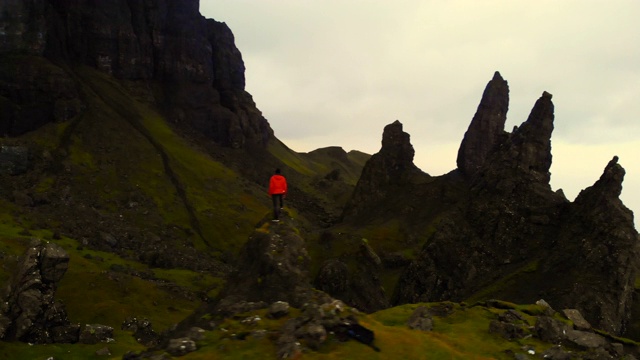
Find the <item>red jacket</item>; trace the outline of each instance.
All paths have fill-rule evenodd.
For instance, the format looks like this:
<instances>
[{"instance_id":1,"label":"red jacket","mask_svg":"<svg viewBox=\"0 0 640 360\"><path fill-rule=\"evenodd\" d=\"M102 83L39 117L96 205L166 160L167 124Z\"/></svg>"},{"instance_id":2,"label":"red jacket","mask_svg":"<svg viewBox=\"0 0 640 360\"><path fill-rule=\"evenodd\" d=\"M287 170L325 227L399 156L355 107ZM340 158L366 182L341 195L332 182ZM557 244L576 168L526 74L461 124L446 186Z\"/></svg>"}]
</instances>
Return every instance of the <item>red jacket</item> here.
<instances>
[{"instance_id":1,"label":"red jacket","mask_svg":"<svg viewBox=\"0 0 640 360\"><path fill-rule=\"evenodd\" d=\"M281 175L277 174L275 174L270 178L269 191L269 195L280 194L286 194L287 192L287 183L285 177Z\"/></svg>"}]
</instances>

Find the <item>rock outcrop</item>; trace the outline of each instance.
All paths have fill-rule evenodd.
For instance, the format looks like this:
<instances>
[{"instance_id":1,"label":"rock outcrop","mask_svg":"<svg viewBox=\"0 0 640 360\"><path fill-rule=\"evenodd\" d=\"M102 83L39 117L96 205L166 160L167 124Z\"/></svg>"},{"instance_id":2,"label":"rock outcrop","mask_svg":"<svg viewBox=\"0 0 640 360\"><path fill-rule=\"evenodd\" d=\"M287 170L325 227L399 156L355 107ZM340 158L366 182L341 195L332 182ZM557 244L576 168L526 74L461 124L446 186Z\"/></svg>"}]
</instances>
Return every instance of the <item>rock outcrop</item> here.
<instances>
[{"instance_id":1,"label":"rock outcrop","mask_svg":"<svg viewBox=\"0 0 640 360\"><path fill-rule=\"evenodd\" d=\"M51 243L45 243L39 240L33 240L19 264L13 278L0 293L0 339L7 340L17 340L26 342L43 344L50 343L77 343L94 344L112 337L113 329L107 326L96 324L83 325L70 323L68 319L64 305L55 299L55 294L59 282L67 271L70 256L58 245Z\"/></svg>"},{"instance_id":2,"label":"rock outcrop","mask_svg":"<svg viewBox=\"0 0 640 360\"><path fill-rule=\"evenodd\" d=\"M250 146L263 146L274 134L249 95L244 89L244 64L240 53L235 46L233 34L226 25L200 16L198 0L179 1L156 0L144 2L128 0L113 2L8 1L0 4L0 52L0 102L1 106L0 135L19 135L53 121L64 121L77 117L84 109L78 78L74 71L76 65L90 66L120 79L128 80L133 92L162 107L170 120L193 129L220 144L235 148Z\"/></svg>"},{"instance_id":3,"label":"rock outcrop","mask_svg":"<svg viewBox=\"0 0 640 360\"><path fill-rule=\"evenodd\" d=\"M221 303L252 302L256 303L261 302L269 304L278 301L284 301L298 307L304 303L308 294L312 289L308 275L310 259L305 246L304 241L288 223L289 220L283 220L266 231L258 229L252 234L241 252L237 269L229 278L225 287L221 292ZM288 218L287 214L283 211L282 218Z\"/></svg>"}]
</instances>

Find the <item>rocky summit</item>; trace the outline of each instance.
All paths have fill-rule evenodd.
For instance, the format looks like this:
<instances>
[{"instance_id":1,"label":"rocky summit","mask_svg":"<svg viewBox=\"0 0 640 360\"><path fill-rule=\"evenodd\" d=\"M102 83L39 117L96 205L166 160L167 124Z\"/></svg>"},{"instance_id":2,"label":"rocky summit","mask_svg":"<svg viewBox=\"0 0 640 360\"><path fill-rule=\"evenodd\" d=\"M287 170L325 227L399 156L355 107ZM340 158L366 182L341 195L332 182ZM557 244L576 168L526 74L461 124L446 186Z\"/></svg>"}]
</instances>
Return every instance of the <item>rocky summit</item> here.
<instances>
[{"instance_id":1,"label":"rocky summit","mask_svg":"<svg viewBox=\"0 0 640 360\"><path fill-rule=\"evenodd\" d=\"M294 152L278 139L245 88L245 66L228 25L200 15L198 0L46 1L1 1L0 6L0 285L0 358L95 358L150 359L183 358L514 359L632 359L640 357L639 244L633 214L620 199L624 177L623 160L612 154L601 175L573 201L551 188L552 136L556 119L552 94L543 91L526 119L508 132L504 128L509 106L509 84L498 71L489 80L457 153L457 168L441 176L431 176L414 165L414 147L400 120L391 121L382 131L380 151L371 155L330 145L307 153ZM288 189L282 209L274 209L266 187L276 168L288 179Z\"/></svg>"}]
</instances>

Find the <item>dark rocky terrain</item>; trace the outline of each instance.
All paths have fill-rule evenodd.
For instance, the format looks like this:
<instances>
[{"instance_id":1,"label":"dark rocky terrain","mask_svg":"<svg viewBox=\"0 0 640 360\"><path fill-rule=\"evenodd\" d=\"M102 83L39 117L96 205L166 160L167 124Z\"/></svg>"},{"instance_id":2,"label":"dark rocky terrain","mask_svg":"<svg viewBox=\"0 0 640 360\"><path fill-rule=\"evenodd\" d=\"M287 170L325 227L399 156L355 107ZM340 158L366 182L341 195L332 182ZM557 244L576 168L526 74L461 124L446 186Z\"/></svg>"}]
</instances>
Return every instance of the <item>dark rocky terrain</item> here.
<instances>
[{"instance_id":1,"label":"dark rocky terrain","mask_svg":"<svg viewBox=\"0 0 640 360\"><path fill-rule=\"evenodd\" d=\"M352 345L343 345L357 323L376 330L376 343L394 347L402 338L448 359L454 355L432 339L449 339L448 348L465 349L454 358L526 358L533 353L551 358L607 359L637 356L637 343L619 336L640 340L640 303L637 283L639 259L638 236L631 211L619 199L625 172L615 154L593 186L584 189L573 202L550 187L551 141L555 118L551 93L543 92L526 120L510 132L504 129L509 102L509 85L497 71L488 83L458 152L457 168L442 176L430 176L414 166L411 139L397 119L383 129L380 152L371 155L330 147L298 154L279 141L245 88L244 62L227 25L199 15L199 1L7 1L0 4L0 256L3 305L0 309L0 338L7 349L27 359L47 355L48 348L20 347L20 342L90 344L116 338L115 345L97 350L132 359L220 350L229 358L274 352L278 357L325 356L351 350L358 356L388 356L388 352L364 354ZM266 181L275 167L281 168L292 186L285 202L286 222L270 225L270 200L265 193ZM459 343L443 324L455 324ZM425 356L403 351L401 357L418 358ZM101 356L93 350L77 356ZM65 351L90 351L76 346Z\"/></svg>"}]
</instances>

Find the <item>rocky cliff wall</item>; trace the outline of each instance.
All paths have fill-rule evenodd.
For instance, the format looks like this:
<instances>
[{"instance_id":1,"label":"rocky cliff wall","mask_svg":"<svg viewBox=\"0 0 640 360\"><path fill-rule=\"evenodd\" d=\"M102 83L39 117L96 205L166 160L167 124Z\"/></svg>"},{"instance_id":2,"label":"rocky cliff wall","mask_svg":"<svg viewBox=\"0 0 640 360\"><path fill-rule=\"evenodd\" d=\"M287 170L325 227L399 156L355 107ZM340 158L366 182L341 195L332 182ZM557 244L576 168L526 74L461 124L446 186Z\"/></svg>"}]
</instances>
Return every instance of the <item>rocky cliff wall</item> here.
<instances>
[{"instance_id":1,"label":"rocky cliff wall","mask_svg":"<svg viewBox=\"0 0 640 360\"><path fill-rule=\"evenodd\" d=\"M0 77L0 101L4 108L0 122L0 135L18 135L36 128L44 123L71 118L83 110L74 83L73 68L82 65L96 68L117 78L134 82L141 89L146 89L159 107L163 108L170 120L180 125L189 126L220 144L236 148L254 145L264 146L274 133L245 89L244 66L241 55L234 43L233 34L226 25L200 16L199 1L139 0L95 1L84 0L28 1L9 0L0 3L0 54L2 58ZM69 84L59 89L58 83Z\"/></svg>"}]
</instances>

